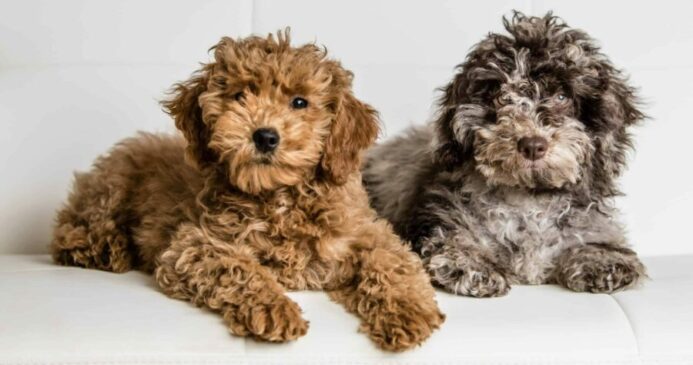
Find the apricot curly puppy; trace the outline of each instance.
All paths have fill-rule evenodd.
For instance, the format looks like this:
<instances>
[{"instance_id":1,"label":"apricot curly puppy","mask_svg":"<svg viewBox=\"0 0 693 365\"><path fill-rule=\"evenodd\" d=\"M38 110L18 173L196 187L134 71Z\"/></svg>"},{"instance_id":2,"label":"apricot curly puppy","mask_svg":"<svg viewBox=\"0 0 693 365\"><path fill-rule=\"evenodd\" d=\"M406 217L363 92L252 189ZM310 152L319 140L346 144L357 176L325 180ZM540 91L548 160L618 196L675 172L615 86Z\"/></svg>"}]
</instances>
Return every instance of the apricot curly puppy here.
<instances>
[{"instance_id":1,"label":"apricot curly puppy","mask_svg":"<svg viewBox=\"0 0 693 365\"><path fill-rule=\"evenodd\" d=\"M370 209L358 168L362 150L374 142L378 129L377 112L356 99L351 92L352 74L314 45L291 48L287 32L265 38L254 37L238 40L223 38L214 48L214 62L204 65L191 79L174 87L172 99L162 103L186 138L147 134L125 140L96 161L91 172L76 175L75 187L65 208L59 212L52 248L54 258L58 263L121 272L136 268L154 273L158 284L171 297L187 300L220 313L232 334L276 342L292 340L304 335L309 327L298 305L285 295L285 290L323 289L363 320L361 328L382 348L398 352L422 343L444 320L434 299L434 291L418 257L394 234L390 226Z\"/></svg>"}]
</instances>

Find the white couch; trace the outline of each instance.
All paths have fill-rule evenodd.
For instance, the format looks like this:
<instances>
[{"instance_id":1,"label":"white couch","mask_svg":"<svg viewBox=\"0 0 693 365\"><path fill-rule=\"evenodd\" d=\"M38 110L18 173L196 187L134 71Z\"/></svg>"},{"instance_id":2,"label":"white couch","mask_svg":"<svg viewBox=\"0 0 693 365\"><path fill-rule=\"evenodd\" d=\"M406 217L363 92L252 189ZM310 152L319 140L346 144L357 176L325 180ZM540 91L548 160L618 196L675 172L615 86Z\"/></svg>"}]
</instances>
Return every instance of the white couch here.
<instances>
[{"instance_id":1,"label":"white couch","mask_svg":"<svg viewBox=\"0 0 693 365\"><path fill-rule=\"evenodd\" d=\"M491 1L470 3L451 1L370 1L248 0L182 1L0 0L0 293L0 364L552 364L693 363L693 248L689 232L693 192L688 133L693 131L688 111L693 100L693 27L689 20L693 3L574 1ZM356 95L380 109L387 139L409 125L429 119L436 88L446 82L471 45L490 30L500 30L500 16L513 8L537 15L552 9L572 25L586 29L603 43L605 52L630 73L633 83L641 87L650 120L636 131L637 149L621 182L628 197L619 200L633 243L648 265L651 279L641 288L612 295L576 294L555 286L515 287L506 297L494 299L459 298L439 291L438 300L448 320L422 347L399 355L380 352L357 330L358 320L318 292L289 294L301 305L311 326L308 335L291 344L265 344L228 335L219 317L162 295L148 276L135 272L118 274L54 266L46 254L54 212L65 197L73 169L87 169L93 158L118 140L139 130L172 131L172 122L161 112L157 102L172 83L183 79L208 57L206 50L223 35L240 36L292 26L295 42L316 41L324 44L356 74Z\"/></svg>"}]
</instances>

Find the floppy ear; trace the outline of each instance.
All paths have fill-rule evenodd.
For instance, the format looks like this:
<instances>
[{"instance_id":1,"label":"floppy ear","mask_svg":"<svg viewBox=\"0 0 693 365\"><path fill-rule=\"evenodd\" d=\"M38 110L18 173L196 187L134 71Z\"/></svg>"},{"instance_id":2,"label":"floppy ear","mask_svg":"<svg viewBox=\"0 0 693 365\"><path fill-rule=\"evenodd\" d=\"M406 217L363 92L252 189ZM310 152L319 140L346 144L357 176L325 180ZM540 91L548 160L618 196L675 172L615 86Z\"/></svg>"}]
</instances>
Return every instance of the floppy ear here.
<instances>
[{"instance_id":1,"label":"floppy ear","mask_svg":"<svg viewBox=\"0 0 693 365\"><path fill-rule=\"evenodd\" d=\"M210 139L210 132L208 126L203 122L202 115L202 111L198 100L200 95L207 89L208 75L209 64L185 82L175 84L170 92L172 96L170 99L162 102L165 111L174 118L176 127L182 132L187 142L186 153L186 160L198 168L202 168L209 162L214 161L214 153L207 147Z\"/></svg>"},{"instance_id":2,"label":"floppy ear","mask_svg":"<svg viewBox=\"0 0 693 365\"><path fill-rule=\"evenodd\" d=\"M326 142L320 168L323 177L332 183L340 185L345 183L349 175L359 169L361 152L374 143L379 130L378 113L370 106L357 100L350 92L345 92L339 101L337 101L335 117L331 125L331 130Z\"/></svg>"},{"instance_id":3,"label":"floppy ear","mask_svg":"<svg viewBox=\"0 0 693 365\"><path fill-rule=\"evenodd\" d=\"M445 166L453 165L457 164L458 159L458 147L455 141L453 132L451 126L455 112L453 108L455 81L449 83L446 87L439 89L444 93L439 103L438 110L439 116L434 123L436 134L434 157L435 161Z\"/></svg>"},{"instance_id":4,"label":"floppy ear","mask_svg":"<svg viewBox=\"0 0 693 365\"><path fill-rule=\"evenodd\" d=\"M606 89L601 96L599 112L601 120L609 130L622 129L637 123L645 117L644 113L639 110L639 102L634 88L628 85L627 81L618 71L612 70L608 70L609 76L606 82Z\"/></svg>"},{"instance_id":5,"label":"floppy ear","mask_svg":"<svg viewBox=\"0 0 693 365\"><path fill-rule=\"evenodd\" d=\"M598 142L596 156L600 161L604 168L615 176L619 176L626 161L625 156L628 149L632 147L632 139L629 131L629 127L636 124L645 118L645 114L640 109L640 103L634 88L629 85L627 79L617 70L607 66L606 88L600 97L598 113L601 125L605 132Z\"/></svg>"},{"instance_id":6,"label":"floppy ear","mask_svg":"<svg viewBox=\"0 0 693 365\"><path fill-rule=\"evenodd\" d=\"M587 115L584 121L594 134L594 152L592 158L592 188L601 195L611 196L619 193L614 183L614 179L620 175L626 163L626 153L632 146L632 138L628 128L644 119L645 115L640 109L639 101L634 88L629 85L626 78L609 64L605 63L600 71L601 79L601 92L597 94L597 98L586 103Z\"/></svg>"},{"instance_id":7,"label":"floppy ear","mask_svg":"<svg viewBox=\"0 0 693 365\"><path fill-rule=\"evenodd\" d=\"M459 104L468 100L465 96L468 80L461 71L446 87L439 89L444 93L439 102L439 116L434 122L436 134L436 146L434 152L434 158L437 163L447 168L451 168L468 158L473 152L474 138L470 126L485 116L485 110L478 105L472 104Z\"/></svg>"}]
</instances>

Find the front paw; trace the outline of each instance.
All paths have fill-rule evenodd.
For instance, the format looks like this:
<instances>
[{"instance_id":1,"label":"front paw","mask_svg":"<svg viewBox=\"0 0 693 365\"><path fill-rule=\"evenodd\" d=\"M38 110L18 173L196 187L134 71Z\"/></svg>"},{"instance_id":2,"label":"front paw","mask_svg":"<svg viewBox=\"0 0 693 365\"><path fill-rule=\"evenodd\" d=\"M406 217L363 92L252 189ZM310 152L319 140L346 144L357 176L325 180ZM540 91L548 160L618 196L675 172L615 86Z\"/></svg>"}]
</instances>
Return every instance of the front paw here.
<instances>
[{"instance_id":1,"label":"front paw","mask_svg":"<svg viewBox=\"0 0 693 365\"><path fill-rule=\"evenodd\" d=\"M506 295L509 291L511 287L506 275L493 264L489 263L486 264L473 261L471 257L452 259L445 255L434 255L428 262L426 266L430 276L434 282L453 294L476 297L497 297Z\"/></svg>"},{"instance_id":2,"label":"front paw","mask_svg":"<svg viewBox=\"0 0 693 365\"><path fill-rule=\"evenodd\" d=\"M297 304L287 297L279 297L273 301L266 303L258 303L247 305L243 305L235 310L231 310L224 313L224 317L229 325L231 332L237 335L244 336L250 335L258 339L271 342L285 342L294 340L306 334L308 327L308 322L303 319L301 315L301 309Z\"/></svg>"},{"instance_id":3,"label":"front paw","mask_svg":"<svg viewBox=\"0 0 693 365\"><path fill-rule=\"evenodd\" d=\"M645 268L635 254L629 250L612 251L586 246L573 251L569 258L560 263L558 277L559 281L566 287L576 292L609 293L629 288L637 284L645 275Z\"/></svg>"},{"instance_id":4,"label":"front paw","mask_svg":"<svg viewBox=\"0 0 693 365\"><path fill-rule=\"evenodd\" d=\"M384 307L374 313L371 320L363 324L361 328L379 347L385 350L398 352L406 350L422 343L444 322L445 317L439 310L435 302L414 304L411 298L406 298L407 302L403 305L395 305L394 308Z\"/></svg>"}]
</instances>

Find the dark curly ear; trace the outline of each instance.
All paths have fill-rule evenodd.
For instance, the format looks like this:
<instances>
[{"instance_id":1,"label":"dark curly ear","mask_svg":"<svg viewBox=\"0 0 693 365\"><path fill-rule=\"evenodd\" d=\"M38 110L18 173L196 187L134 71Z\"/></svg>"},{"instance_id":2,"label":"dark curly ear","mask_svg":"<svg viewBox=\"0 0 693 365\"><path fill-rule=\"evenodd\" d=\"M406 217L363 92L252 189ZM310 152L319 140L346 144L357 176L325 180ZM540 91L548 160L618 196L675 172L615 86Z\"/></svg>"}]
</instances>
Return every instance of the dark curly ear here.
<instances>
[{"instance_id":1,"label":"dark curly ear","mask_svg":"<svg viewBox=\"0 0 693 365\"><path fill-rule=\"evenodd\" d=\"M594 131L594 153L592 159L593 170L592 183L593 190L604 196L611 196L619 193L614 183L614 179L620 175L626 163L626 154L632 147L632 138L628 128L647 117L640 109L640 103L634 88L629 85L627 79L609 64L605 62L600 70L602 90L594 101L588 102L586 124Z\"/></svg>"},{"instance_id":2,"label":"dark curly ear","mask_svg":"<svg viewBox=\"0 0 693 365\"><path fill-rule=\"evenodd\" d=\"M207 147L210 139L210 132L208 126L203 122L202 115L202 111L198 100L200 95L207 89L208 75L209 64L192 76L189 80L174 85L171 91L172 98L162 102L165 111L174 118L176 127L182 132L187 142L186 153L186 159L196 167L201 168L214 159L212 151Z\"/></svg>"},{"instance_id":3,"label":"dark curly ear","mask_svg":"<svg viewBox=\"0 0 693 365\"><path fill-rule=\"evenodd\" d=\"M359 169L361 152L374 143L379 131L378 113L370 106L357 100L350 91L346 91L337 102L334 120L332 121L330 134L327 138L322 159L320 165L320 173L324 178L332 183L340 185L346 182L349 175Z\"/></svg>"},{"instance_id":4,"label":"dark curly ear","mask_svg":"<svg viewBox=\"0 0 693 365\"><path fill-rule=\"evenodd\" d=\"M436 133L436 146L434 152L434 158L437 163L447 168L452 168L467 159L473 152L473 133L469 127L478 119L484 117L486 110L479 105L467 103L466 92L468 81L464 73L460 72L448 85L440 89L443 93L438 106L439 110L437 118L434 122Z\"/></svg>"},{"instance_id":5,"label":"dark curly ear","mask_svg":"<svg viewBox=\"0 0 693 365\"><path fill-rule=\"evenodd\" d=\"M617 70L607 70L606 88L604 92L601 96L599 113L604 126L609 130L625 129L629 126L633 125L645 118L644 113L639 110L640 104L635 88L629 86L627 79Z\"/></svg>"}]
</instances>

